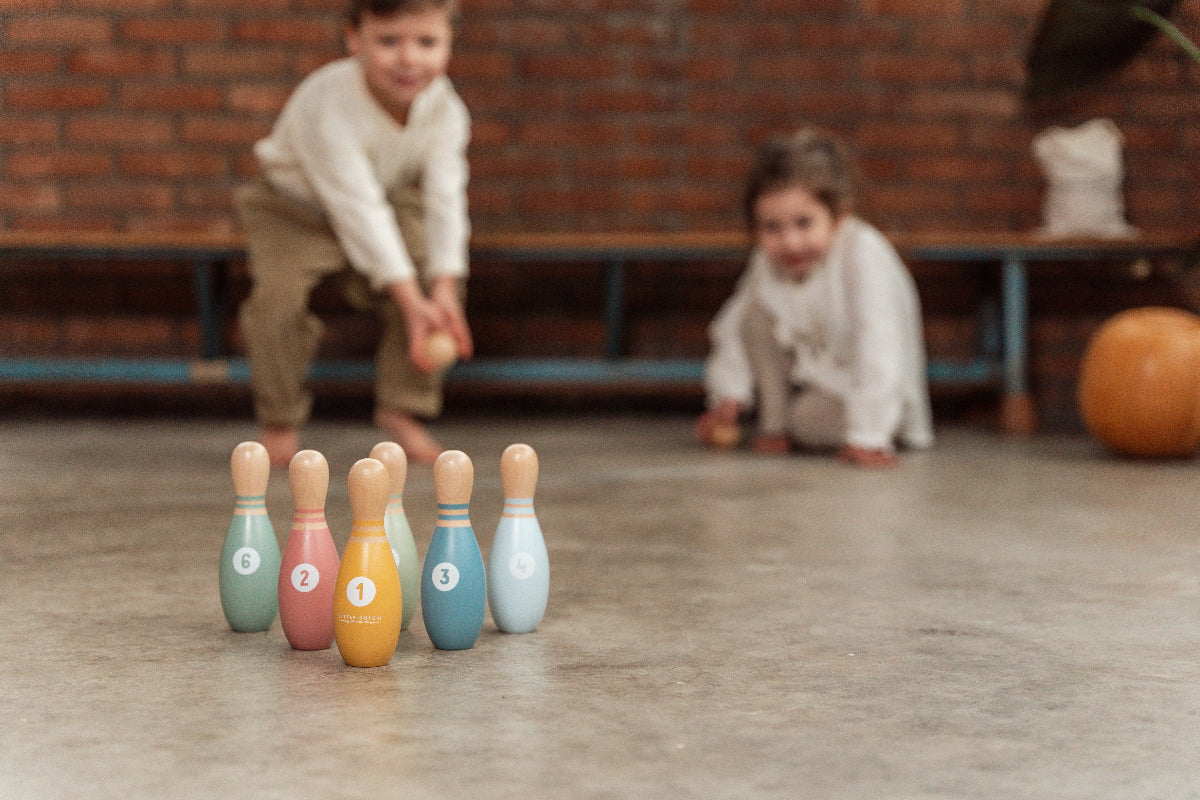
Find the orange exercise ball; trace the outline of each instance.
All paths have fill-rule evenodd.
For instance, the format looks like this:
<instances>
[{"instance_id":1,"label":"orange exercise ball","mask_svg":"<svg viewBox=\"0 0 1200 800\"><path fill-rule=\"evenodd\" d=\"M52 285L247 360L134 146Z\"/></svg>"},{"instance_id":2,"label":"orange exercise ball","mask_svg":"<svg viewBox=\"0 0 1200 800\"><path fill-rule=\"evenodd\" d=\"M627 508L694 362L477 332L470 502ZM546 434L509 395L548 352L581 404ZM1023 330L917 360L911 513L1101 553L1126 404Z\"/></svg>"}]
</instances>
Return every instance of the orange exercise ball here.
<instances>
[{"instance_id":1,"label":"orange exercise ball","mask_svg":"<svg viewBox=\"0 0 1200 800\"><path fill-rule=\"evenodd\" d=\"M1082 362L1079 386L1079 407L1086 426L1097 439L1118 453L1147 457L1169 457L1190 456L1200 448L1200 316L1175 308L1147 307L1123 311L1105 322L1089 343Z\"/></svg>"}]
</instances>

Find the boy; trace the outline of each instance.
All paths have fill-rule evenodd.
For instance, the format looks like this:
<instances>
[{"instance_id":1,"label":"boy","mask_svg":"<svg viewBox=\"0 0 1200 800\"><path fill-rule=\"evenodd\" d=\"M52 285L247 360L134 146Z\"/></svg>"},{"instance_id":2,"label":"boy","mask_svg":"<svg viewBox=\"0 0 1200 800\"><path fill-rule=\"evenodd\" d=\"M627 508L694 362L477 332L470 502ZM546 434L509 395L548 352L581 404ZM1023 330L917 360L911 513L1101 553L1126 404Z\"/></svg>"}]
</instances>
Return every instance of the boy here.
<instances>
[{"instance_id":1,"label":"boy","mask_svg":"<svg viewBox=\"0 0 1200 800\"><path fill-rule=\"evenodd\" d=\"M470 358L473 347L462 304L469 232L466 205L468 114L446 75L450 54L455 0L352 0L344 36L349 56L323 66L302 81L285 106L270 135L254 147L263 175L237 194L237 209L247 233L252 292L238 314L252 368L252 391L262 441L275 465L286 465L299 448L299 429L311 413L311 397L303 385L309 363L317 350L322 324L307 308L310 293L323 277L340 272L348 300L381 316L383 332L376 358L375 422L417 462L431 463L442 450L418 419L438 415L442 401L442 374L434 371L425 347L431 332L444 331L455 340L459 358Z\"/></svg>"}]
</instances>

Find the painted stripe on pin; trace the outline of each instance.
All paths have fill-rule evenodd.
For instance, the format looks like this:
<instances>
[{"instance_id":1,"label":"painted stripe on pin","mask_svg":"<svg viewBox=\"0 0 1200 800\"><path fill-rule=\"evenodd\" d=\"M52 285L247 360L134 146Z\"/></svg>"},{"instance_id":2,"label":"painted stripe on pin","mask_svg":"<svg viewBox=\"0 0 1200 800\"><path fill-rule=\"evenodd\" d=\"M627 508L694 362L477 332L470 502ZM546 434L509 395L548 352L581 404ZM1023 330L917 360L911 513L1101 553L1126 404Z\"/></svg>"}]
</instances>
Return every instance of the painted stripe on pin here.
<instances>
[{"instance_id":1,"label":"painted stripe on pin","mask_svg":"<svg viewBox=\"0 0 1200 800\"><path fill-rule=\"evenodd\" d=\"M470 523L468 511L469 504L442 504L438 503L438 511L437 526L444 527L469 527Z\"/></svg>"},{"instance_id":2,"label":"painted stripe on pin","mask_svg":"<svg viewBox=\"0 0 1200 800\"><path fill-rule=\"evenodd\" d=\"M292 530L320 530L328 526L325 517L323 509L307 510L297 509L293 519Z\"/></svg>"},{"instance_id":3,"label":"painted stripe on pin","mask_svg":"<svg viewBox=\"0 0 1200 800\"><path fill-rule=\"evenodd\" d=\"M265 495L235 495L235 514L240 515L252 515L266 512L265 501Z\"/></svg>"},{"instance_id":4,"label":"painted stripe on pin","mask_svg":"<svg viewBox=\"0 0 1200 800\"><path fill-rule=\"evenodd\" d=\"M512 518L531 518L535 516L532 498L507 498L502 512L502 516Z\"/></svg>"}]
</instances>

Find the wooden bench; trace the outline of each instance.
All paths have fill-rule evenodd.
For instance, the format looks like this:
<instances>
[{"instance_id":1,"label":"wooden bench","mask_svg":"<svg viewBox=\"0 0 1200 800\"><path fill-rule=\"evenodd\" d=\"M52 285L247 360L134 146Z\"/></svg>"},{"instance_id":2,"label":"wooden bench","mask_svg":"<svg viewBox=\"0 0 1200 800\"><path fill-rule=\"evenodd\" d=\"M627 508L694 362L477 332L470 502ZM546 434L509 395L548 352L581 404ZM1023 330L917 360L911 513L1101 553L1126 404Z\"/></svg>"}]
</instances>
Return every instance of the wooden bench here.
<instances>
[{"instance_id":1,"label":"wooden bench","mask_svg":"<svg viewBox=\"0 0 1200 800\"><path fill-rule=\"evenodd\" d=\"M625 281L631 262L743 261L750 245L743 231L686 233L477 233L470 244L473 262L593 263L603 265L605 278L605 345L602 359L479 359L455 366L449 378L454 381L503 383L533 387L548 385L698 385L702 378L702 360L628 359L621 351L625 321ZM223 352L224 304L216 289L225 270L246 257L242 237L170 233L46 233L0 232L0 265L17 260L143 260L174 261L191 264L201 345L196 360L0 358L0 381L246 382L249 378L248 364ZM1200 253L1200 236L1146 236L1113 240L1054 240L1031 234L984 233L980 234L902 235L891 237L906 262L953 262L1000 270L1000 288L996 332L984 336L977 359L930 362L928 375L934 385L997 384L1003 388L1003 419L1006 430L1030 430L1035 425L1027 383L1028 271L1029 263L1112 262L1167 258L1191 265ZM314 363L311 376L314 380L370 378L372 368L368 362Z\"/></svg>"}]
</instances>

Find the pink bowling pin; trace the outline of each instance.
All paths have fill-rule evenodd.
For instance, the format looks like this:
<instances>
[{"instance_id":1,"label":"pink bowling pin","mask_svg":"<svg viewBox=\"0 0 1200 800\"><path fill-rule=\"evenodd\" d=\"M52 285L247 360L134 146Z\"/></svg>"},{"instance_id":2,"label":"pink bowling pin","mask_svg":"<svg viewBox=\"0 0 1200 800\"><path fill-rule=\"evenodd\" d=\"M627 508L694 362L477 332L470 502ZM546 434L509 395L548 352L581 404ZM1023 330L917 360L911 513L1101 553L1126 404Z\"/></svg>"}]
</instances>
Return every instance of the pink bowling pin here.
<instances>
[{"instance_id":1,"label":"pink bowling pin","mask_svg":"<svg viewBox=\"0 0 1200 800\"><path fill-rule=\"evenodd\" d=\"M329 481L328 464L323 455L315 450L302 450L295 455L289 464L289 480L295 508L293 522L283 553L278 579L279 611L282 628L291 646L297 650L322 650L330 647L334 639L333 598L339 563L338 553L326 521L324 509Z\"/></svg>"}]
</instances>

